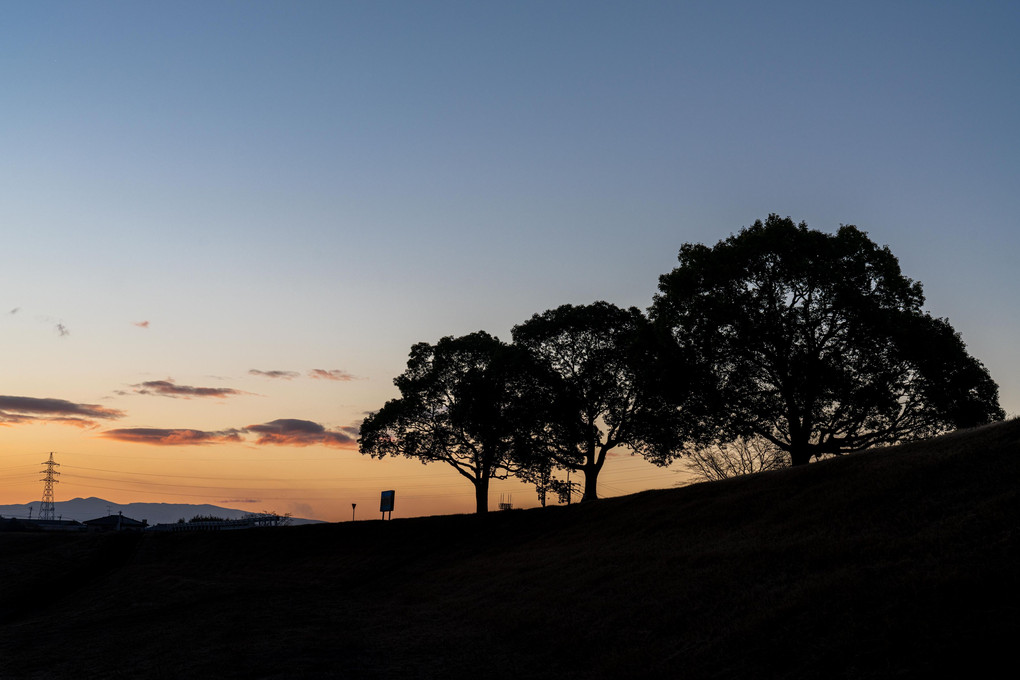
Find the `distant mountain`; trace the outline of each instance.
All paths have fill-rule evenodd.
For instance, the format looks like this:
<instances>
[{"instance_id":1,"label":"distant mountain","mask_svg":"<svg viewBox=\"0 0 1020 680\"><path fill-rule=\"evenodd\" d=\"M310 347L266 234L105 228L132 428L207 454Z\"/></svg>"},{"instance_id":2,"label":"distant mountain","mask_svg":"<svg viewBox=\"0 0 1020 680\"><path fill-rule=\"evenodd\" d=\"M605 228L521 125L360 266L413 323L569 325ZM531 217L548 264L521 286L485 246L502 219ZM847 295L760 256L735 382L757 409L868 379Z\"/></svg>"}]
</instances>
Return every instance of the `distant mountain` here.
<instances>
[{"instance_id":1,"label":"distant mountain","mask_svg":"<svg viewBox=\"0 0 1020 680\"><path fill-rule=\"evenodd\" d=\"M139 503L119 504L95 497L74 499L55 503L55 513L57 517L82 521L99 518L120 512L125 516L139 520L147 520L150 525L176 522L181 518L188 520L197 515L221 517L225 519L238 519L252 511L228 508L207 504ZM30 506L33 517L38 518L40 502L26 504L0 505L0 517L28 518ZM292 518L292 524L312 524L321 522L314 519Z\"/></svg>"}]
</instances>

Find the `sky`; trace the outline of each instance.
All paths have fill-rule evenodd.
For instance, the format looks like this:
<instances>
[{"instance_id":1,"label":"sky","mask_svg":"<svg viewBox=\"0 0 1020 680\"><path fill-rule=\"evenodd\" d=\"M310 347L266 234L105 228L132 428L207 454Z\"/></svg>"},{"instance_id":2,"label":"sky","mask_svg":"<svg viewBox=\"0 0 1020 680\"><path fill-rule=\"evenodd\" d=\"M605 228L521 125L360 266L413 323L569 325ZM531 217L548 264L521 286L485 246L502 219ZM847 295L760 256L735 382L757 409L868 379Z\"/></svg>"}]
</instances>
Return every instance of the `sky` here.
<instances>
[{"instance_id":1,"label":"sky","mask_svg":"<svg viewBox=\"0 0 1020 680\"><path fill-rule=\"evenodd\" d=\"M905 275L923 283L929 312L950 322L997 382L1006 414L1020 414L1020 281L1015 264L1020 248L1020 5L1014 2L396 2L62 2L6 3L0 29L0 396L0 505L42 498L41 465L52 450L61 465L55 500L97 496L116 502L210 503L335 521L376 516L380 490L396 489L395 517L473 510L472 486L448 466L361 456L354 441L360 420L398 394L391 380L404 370L410 345L483 329L508 341L512 326L552 307L602 300L646 309L684 242L714 243L774 212L828 232L852 223L897 255ZM607 462L598 486L605 496L684 482L683 465L660 469L622 451ZM503 493L523 508L537 503L533 489L507 481L490 490L492 508Z\"/></svg>"}]
</instances>

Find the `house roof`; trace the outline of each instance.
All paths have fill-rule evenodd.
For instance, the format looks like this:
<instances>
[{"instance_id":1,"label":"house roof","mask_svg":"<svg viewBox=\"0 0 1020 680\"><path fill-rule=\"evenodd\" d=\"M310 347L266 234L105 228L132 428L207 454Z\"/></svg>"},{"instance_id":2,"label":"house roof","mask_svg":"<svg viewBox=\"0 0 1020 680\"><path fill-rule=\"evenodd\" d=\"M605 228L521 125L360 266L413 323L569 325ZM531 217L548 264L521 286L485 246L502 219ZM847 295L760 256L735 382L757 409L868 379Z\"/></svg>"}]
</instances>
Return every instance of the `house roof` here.
<instances>
[{"instance_id":1,"label":"house roof","mask_svg":"<svg viewBox=\"0 0 1020 680\"><path fill-rule=\"evenodd\" d=\"M88 526L101 527L117 527L118 525L122 528L147 526L147 522L137 520L118 514L84 521L83 523Z\"/></svg>"}]
</instances>

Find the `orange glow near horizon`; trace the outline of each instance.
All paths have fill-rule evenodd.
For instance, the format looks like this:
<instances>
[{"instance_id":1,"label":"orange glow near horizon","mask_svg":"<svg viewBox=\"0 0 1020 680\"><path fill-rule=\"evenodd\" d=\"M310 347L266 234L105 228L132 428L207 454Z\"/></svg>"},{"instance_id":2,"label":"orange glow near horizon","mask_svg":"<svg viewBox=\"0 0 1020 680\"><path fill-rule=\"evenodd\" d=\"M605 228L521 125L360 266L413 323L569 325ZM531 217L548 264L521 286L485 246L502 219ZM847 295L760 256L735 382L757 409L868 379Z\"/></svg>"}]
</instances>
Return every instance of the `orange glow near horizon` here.
<instances>
[{"instance_id":1,"label":"orange glow near horizon","mask_svg":"<svg viewBox=\"0 0 1020 680\"><path fill-rule=\"evenodd\" d=\"M97 438L55 437L53 452L60 473L55 490L58 514L60 502L79 497L97 497L119 504L138 502L205 504L256 511L268 510L311 519L347 522L351 517L351 504L356 502L358 519L375 519L381 490L397 490L394 518L474 512L472 485L444 463L427 464L403 458L372 459L352 449L338 449L321 446L258 446L234 443L203 446L146 446ZM599 478L600 496L616 496L645 489L670 487L684 478L672 469L660 469L633 455L612 455ZM42 497L41 468L50 451L12 453L16 443L8 439L1 469L0 505L35 503ZM514 507L537 507L539 502L534 488L512 479L493 481L489 491L490 510L494 510L502 494L511 497ZM573 481L582 482L582 476L574 473Z\"/></svg>"}]
</instances>

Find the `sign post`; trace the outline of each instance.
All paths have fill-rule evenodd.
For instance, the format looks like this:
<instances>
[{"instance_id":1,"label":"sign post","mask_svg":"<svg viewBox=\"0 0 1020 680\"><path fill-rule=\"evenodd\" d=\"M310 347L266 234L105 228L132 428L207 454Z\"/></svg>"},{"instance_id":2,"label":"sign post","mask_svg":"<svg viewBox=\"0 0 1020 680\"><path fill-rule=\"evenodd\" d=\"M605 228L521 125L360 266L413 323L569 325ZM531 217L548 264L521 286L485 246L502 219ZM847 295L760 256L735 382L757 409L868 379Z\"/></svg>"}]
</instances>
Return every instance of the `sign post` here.
<instances>
[{"instance_id":1,"label":"sign post","mask_svg":"<svg viewBox=\"0 0 1020 680\"><path fill-rule=\"evenodd\" d=\"M382 514L382 518L386 520L386 513L390 512L390 520L392 517L392 513L394 505L395 494L395 490L381 491L380 510Z\"/></svg>"}]
</instances>

